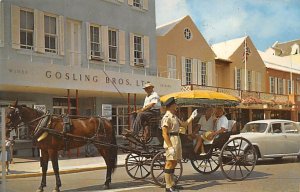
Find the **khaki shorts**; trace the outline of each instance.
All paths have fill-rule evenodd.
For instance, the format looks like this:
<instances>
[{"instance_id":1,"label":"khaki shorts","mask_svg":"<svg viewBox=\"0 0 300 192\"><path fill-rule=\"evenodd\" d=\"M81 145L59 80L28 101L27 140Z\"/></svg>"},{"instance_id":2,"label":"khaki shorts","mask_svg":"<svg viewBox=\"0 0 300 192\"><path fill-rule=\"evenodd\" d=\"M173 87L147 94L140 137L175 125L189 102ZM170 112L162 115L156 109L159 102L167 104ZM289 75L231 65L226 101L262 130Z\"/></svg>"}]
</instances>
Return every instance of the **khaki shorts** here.
<instances>
[{"instance_id":1,"label":"khaki shorts","mask_svg":"<svg viewBox=\"0 0 300 192\"><path fill-rule=\"evenodd\" d=\"M166 160L181 160L182 158L182 151L181 140L179 136L170 136L170 140L175 150L175 152L174 156L170 155L169 152L169 151L165 142L164 143L164 147L166 151Z\"/></svg>"}]
</instances>

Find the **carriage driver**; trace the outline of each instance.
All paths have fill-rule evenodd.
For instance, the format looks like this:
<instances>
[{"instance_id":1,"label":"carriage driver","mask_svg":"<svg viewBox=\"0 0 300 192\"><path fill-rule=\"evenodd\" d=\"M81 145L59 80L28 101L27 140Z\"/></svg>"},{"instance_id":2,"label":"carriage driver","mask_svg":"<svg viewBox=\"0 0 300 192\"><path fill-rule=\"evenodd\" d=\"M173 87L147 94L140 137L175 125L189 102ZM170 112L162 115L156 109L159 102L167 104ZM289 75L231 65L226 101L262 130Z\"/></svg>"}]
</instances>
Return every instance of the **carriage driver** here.
<instances>
[{"instance_id":1,"label":"carriage driver","mask_svg":"<svg viewBox=\"0 0 300 192\"><path fill-rule=\"evenodd\" d=\"M145 98L143 108L140 109L135 112L132 113L131 118L131 122L133 122L133 132L130 130L126 130L124 131L130 132L134 135L138 135L141 130L143 130L144 126L145 125L141 123L147 123L151 118L160 116L160 111L161 105L160 98L156 92L154 90L154 85L148 82L143 87L143 88L147 94Z\"/></svg>"},{"instance_id":2,"label":"carriage driver","mask_svg":"<svg viewBox=\"0 0 300 192\"><path fill-rule=\"evenodd\" d=\"M175 191L177 191L183 187L175 185L174 178L174 171L177 164L177 161L181 159L182 158L182 154L181 141L179 135L179 130L180 126L185 127L197 116L197 109L193 111L191 116L189 117L187 121L183 122L175 115L177 109L177 105L173 96L165 102L166 108L166 112L161 122L162 131L162 135L164 139L164 147L166 151L166 158L165 171L166 191L170 192Z\"/></svg>"}]
</instances>

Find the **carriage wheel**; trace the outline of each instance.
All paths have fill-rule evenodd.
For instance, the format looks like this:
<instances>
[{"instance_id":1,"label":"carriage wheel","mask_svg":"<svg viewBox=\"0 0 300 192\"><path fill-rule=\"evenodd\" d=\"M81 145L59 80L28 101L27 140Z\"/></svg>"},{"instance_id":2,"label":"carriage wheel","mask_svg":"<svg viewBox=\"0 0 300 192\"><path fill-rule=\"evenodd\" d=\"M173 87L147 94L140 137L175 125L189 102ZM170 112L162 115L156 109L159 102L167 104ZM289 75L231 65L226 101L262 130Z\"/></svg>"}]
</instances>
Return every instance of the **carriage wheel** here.
<instances>
[{"instance_id":1,"label":"carriage wheel","mask_svg":"<svg viewBox=\"0 0 300 192\"><path fill-rule=\"evenodd\" d=\"M166 187L165 186L164 170L166 158L165 157L165 152L163 151L155 155L151 163L151 173L153 181L158 185L162 187ZM174 175L175 183L177 183L178 182L182 175L183 168L182 167L182 163L180 160L177 164L177 167L176 165Z\"/></svg>"},{"instance_id":2,"label":"carriage wheel","mask_svg":"<svg viewBox=\"0 0 300 192\"><path fill-rule=\"evenodd\" d=\"M215 148L210 156L204 159L201 159L191 160L191 163L194 169L198 172L204 174L209 174L214 172L218 169L220 165L218 160L220 151L219 150Z\"/></svg>"},{"instance_id":3,"label":"carriage wheel","mask_svg":"<svg viewBox=\"0 0 300 192\"><path fill-rule=\"evenodd\" d=\"M256 151L253 145L246 139L242 137L237 137L231 139L225 143L221 151L219 158L219 163L222 171L226 178L230 179L231 180L239 181L243 180L249 176L253 170L256 164L257 156Z\"/></svg>"},{"instance_id":4,"label":"carriage wheel","mask_svg":"<svg viewBox=\"0 0 300 192\"><path fill-rule=\"evenodd\" d=\"M129 153L131 154L128 154L125 160L125 165L126 171L131 178L136 179L143 179L149 176L150 174L150 167L151 159L139 155L134 153Z\"/></svg>"}]
</instances>

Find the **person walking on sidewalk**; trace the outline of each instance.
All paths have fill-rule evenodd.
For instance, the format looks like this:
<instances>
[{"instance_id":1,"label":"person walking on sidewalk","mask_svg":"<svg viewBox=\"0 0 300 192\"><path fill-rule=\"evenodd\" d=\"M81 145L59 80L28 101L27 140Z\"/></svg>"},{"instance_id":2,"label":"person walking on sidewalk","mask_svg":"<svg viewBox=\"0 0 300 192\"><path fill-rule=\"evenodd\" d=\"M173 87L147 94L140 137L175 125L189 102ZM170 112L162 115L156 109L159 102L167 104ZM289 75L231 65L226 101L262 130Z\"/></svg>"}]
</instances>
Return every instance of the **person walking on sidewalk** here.
<instances>
[{"instance_id":1,"label":"person walking on sidewalk","mask_svg":"<svg viewBox=\"0 0 300 192\"><path fill-rule=\"evenodd\" d=\"M173 96L165 102L166 108L166 112L161 122L162 131L162 135L164 139L164 147L166 151L165 175L166 187L165 191L169 192L178 191L183 187L175 185L174 176L174 171L177 164L177 161L182 159L182 150L181 141L179 135L179 127L186 127L197 115L197 109L193 111L191 116L189 117L187 121L183 122L178 118L175 114L177 110L177 105Z\"/></svg>"},{"instance_id":2,"label":"person walking on sidewalk","mask_svg":"<svg viewBox=\"0 0 300 192\"><path fill-rule=\"evenodd\" d=\"M12 144L12 141L10 139L9 134L6 134L5 146L6 150L5 152L1 151L0 158L1 159L2 159L2 155L6 156L4 157L6 166L6 173L9 174L9 164L11 160L11 153L10 149Z\"/></svg>"}]
</instances>

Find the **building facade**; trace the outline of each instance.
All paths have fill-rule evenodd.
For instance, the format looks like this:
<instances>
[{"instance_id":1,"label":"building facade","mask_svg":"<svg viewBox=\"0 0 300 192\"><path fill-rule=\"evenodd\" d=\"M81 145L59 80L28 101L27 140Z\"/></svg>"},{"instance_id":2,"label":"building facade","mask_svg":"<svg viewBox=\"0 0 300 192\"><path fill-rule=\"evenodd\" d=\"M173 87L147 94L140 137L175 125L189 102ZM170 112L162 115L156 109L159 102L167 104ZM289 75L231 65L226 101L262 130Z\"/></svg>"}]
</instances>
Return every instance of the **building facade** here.
<instances>
[{"instance_id":1,"label":"building facade","mask_svg":"<svg viewBox=\"0 0 300 192\"><path fill-rule=\"evenodd\" d=\"M146 0L92 0L87 2L79 0L46 1L30 0L26 1L16 0L1 0L0 5L0 68L0 104L5 107L17 99L23 104L34 107L42 106L54 114L68 113L69 114L106 116L112 119L112 124L116 126L117 134L121 133L123 128L129 126L128 113L137 106L143 104L145 93L141 86L149 81L155 85L155 90L161 95L180 90L180 80L157 77L156 48L155 2Z\"/></svg>"}]
</instances>

